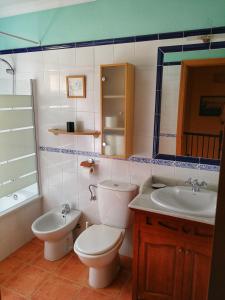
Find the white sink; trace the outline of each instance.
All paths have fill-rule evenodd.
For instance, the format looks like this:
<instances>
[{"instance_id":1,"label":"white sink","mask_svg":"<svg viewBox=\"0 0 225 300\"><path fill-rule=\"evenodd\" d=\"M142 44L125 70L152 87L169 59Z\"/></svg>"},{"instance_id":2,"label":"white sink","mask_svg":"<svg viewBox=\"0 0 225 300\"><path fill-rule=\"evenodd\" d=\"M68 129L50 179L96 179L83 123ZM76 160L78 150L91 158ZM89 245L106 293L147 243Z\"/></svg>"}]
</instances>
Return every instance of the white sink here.
<instances>
[{"instance_id":1,"label":"white sink","mask_svg":"<svg viewBox=\"0 0 225 300\"><path fill-rule=\"evenodd\" d=\"M198 192L192 192L191 187L181 186L176 186L172 187L167 187L153 191L151 194L151 198L154 203L169 210L185 214L197 216L210 218L215 216L216 207L217 199L217 193L213 191L203 189Z\"/></svg>"}]
</instances>

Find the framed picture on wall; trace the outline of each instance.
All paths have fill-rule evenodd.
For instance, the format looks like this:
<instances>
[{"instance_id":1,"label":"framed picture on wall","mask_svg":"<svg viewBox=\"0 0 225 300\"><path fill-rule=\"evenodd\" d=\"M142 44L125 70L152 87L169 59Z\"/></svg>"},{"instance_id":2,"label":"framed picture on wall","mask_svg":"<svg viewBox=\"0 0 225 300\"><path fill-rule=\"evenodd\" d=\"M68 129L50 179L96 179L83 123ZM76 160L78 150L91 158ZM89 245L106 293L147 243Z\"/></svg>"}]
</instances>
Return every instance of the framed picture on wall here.
<instances>
[{"instance_id":1,"label":"framed picture on wall","mask_svg":"<svg viewBox=\"0 0 225 300\"><path fill-rule=\"evenodd\" d=\"M86 96L86 77L83 75L71 75L73 76L68 76L66 77L67 93L67 97L70 98L85 98Z\"/></svg>"},{"instance_id":2,"label":"framed picture on wall","mask_svg":"<svg viewBox=\"0 0 225 300\"><path fill-rule=\"evenodd\" d=\"M225 104L225 96L201 96L200 100L199 115L202 116L220 116L223 111Z\"/></svg>"}]
</instances>

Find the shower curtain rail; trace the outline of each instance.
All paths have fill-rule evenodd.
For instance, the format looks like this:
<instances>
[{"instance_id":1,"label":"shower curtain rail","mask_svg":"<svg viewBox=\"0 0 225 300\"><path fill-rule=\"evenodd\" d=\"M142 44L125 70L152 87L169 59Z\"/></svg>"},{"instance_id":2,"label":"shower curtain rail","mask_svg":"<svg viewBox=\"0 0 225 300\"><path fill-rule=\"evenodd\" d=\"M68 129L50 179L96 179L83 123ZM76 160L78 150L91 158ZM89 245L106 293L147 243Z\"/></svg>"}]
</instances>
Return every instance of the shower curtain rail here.
<instances>
[{"instance_id":1,"label":"shower curtain rail","mask_svg":"<svg viewBox=\"0 0 225 300\"><path fill-rule=\"evenodd\" d=\"M41 44L40 41L36 42L38 41L31 40L23 37L8 33L1 31L0 30L0 35L5 35L13 38L18 39L29 42L34 44L39 45Z\"/></svg>"}]
</instances>

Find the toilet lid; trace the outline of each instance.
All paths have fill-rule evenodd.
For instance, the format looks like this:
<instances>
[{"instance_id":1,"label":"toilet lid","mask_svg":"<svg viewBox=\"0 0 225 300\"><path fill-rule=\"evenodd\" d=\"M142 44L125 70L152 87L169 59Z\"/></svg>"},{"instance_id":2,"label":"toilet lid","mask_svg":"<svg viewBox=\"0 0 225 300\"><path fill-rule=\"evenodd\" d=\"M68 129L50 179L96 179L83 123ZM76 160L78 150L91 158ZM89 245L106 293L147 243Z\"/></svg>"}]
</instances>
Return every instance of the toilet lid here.
<instances>
[{"instance_id":1,"label":"toilet lid","mask_svg":"<svg viewBox=\"0 0 225 300\"><path fill-rule=\"evenodd\" d=\"M102 224L100 225L93 225L89 227L84 231L83 231L77 239L75 243L75 246L77 250L85 254L92 255L97 255L106 252L115 246L120 239L122 235L123 230L122 230L118 228L110 227Z\"/></svg>"}]
</instances>

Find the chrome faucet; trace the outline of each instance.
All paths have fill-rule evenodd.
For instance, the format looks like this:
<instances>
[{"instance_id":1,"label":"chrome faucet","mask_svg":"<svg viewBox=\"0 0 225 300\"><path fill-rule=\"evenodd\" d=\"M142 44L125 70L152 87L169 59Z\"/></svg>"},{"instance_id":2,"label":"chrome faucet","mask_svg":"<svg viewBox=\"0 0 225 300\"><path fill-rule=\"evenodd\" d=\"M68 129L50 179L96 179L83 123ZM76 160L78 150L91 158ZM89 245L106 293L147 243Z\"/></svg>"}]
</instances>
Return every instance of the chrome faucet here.
<instances>
[{"instance_id":1,"label":"chrome faucet","mask_svg":"<svg viewBox=\"0 0 225 300\"><path fill-rule=\"evenodd\" d=\"M91 196L90 201L94 201L98 199L97 198L95 194L93 193L92 188L97 188L97 186L93 184L90 184L89 187L88 187L91 194Z\"/></svg>"},{"instance_id":2,"label":"chrome faucet","mask_svg":"<svg viewBox=\"0 0 225 300\"><path fill-rule=\"evenodd\" d=\"M62 205L62 209L61 213L64 215L66 215L70 213L71 209L69 204L67 203L66 203Z\"/></svg>"},{"instance_id":3,"label":"chrome faucet","mask_svg":"<svg viewBox=\"0 0 225 300\"><path fill-rule=\"evenodd\" d=\"M185 180L185 184L191 185L192 187L192 192L199 192L201 187L207 187L207 183L205 181L199 182L198 179L192 179L190 176L186 182Z\"/></svg>"}]
</instances>

